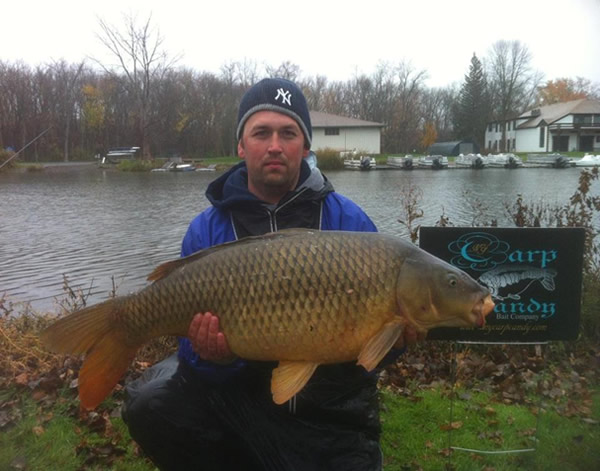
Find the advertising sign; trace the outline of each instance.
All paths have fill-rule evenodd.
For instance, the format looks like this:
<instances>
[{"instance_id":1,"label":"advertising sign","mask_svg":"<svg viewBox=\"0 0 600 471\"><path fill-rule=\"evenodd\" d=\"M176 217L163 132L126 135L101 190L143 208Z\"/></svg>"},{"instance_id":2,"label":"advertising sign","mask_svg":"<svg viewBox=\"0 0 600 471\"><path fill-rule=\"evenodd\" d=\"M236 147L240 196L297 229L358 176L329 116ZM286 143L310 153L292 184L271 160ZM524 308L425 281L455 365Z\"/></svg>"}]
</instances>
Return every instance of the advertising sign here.
<instances>
[{"instance_id":1,"label":"advertising sign","mask_svg":"<svg viewBox=\"0 0 600 471\"><path fill-rule=\"evenodd\" d=\"M578 335L583 264L584 228L497 228L421 227L420 232L420 247L468 273L475 279L490 290L495 304L494 310L486 317L486 326L481 329L473 328L446 328L432 329L426 338L466 341L495 342L540 342L552 340L574 340Z\"/></svg>"}]
</instances>

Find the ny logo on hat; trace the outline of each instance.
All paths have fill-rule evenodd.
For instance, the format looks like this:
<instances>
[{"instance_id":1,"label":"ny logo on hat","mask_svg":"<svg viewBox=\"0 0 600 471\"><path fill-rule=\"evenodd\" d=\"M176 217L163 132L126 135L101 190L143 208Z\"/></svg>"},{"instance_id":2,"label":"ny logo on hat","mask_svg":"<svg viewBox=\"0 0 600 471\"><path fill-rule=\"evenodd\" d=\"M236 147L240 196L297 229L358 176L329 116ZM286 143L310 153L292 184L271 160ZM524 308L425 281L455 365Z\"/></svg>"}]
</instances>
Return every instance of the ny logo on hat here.
<instances>
[{"instance_id":1,"label":"ny logo on hat","mask_svg":"<svg viewBox=\"0 0 600 471\"><path fill-rule=\"evenodd\" d=\"M281 96L281 100L282 104L286 104L292 107L291 102L291 92L282 88L278 88L280 89L277 89L277 94L275 98L276 102Z\"/></svg>"}]
</instances>

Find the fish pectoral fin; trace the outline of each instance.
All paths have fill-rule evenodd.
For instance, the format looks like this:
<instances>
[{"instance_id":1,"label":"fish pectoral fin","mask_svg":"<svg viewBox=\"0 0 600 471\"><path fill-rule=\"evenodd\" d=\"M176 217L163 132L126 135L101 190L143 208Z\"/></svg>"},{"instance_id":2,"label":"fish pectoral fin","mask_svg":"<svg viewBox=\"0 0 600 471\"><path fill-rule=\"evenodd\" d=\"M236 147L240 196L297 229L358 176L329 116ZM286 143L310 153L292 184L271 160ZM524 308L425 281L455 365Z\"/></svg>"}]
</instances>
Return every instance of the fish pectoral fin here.
<instances>
[{"instance_id":1,"label":"fish pectoral fin","mask_svg":"<svg viewBox=\"0 0 600 471\"><path fill-rule=\"evenodd\" d=\"M405 323L401 320L395 320L387 323L364 345L359 355L357 364L362 365L368 372L374 369L394 345L402 333Z\"/></svg>"},{"instance_id":2,"label":"fish pectoral fin","mask_svg":"<svg viewBox=\"0 0 600 471\"><path fill-rule=\"evenodd\" d=\"M302 389L311 377L319 364L314 362L292 361L280 361L278 366L272 371L271 388L274 402L277 404L282 404L290 399Z\"/></svg>"}]
</instances>

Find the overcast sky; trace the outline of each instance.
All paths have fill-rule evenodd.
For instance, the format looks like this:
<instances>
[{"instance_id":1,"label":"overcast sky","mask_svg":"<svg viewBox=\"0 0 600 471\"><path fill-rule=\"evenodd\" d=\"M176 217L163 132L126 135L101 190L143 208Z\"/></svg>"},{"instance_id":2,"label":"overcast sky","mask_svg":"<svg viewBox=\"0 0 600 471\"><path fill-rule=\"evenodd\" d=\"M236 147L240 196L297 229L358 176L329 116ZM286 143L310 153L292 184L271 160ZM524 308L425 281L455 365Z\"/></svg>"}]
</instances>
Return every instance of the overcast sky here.
<instances>
[{"instance_id":1,"label":"overcast sky","mask_svg":"<svg viewBox=\"0 0 600 471\"><path fill-rule=\"evenodd\" d=\"M90 56L106 60L106 50L98 38L100 18L120 28L124 23L123 15L137 15L141 23L152 13L152 22L164 38L164 48L173 56L182 55L178 64L200 71L217 72L225 62L249 60L275 66L287 60L299 66L303 76L323 75L332 80L347 80L357 73L371 74L379 62L397 63L406 60L415 69L428 71L428 86L443 86L463 80L474 52L482 60L497 40L518 40L527 45L532 55L532 66L543 73L546 80L581 76L600 84L600 0L373 0L358 2L351 0L305 0L297 2L266 0L212 0L208 1L154 0L47 1L15 0L3 2L0 8L0 60L12 62L20 60L32 66L63 58L70 62L78 62Z\"/></svg>"}]
</instances>

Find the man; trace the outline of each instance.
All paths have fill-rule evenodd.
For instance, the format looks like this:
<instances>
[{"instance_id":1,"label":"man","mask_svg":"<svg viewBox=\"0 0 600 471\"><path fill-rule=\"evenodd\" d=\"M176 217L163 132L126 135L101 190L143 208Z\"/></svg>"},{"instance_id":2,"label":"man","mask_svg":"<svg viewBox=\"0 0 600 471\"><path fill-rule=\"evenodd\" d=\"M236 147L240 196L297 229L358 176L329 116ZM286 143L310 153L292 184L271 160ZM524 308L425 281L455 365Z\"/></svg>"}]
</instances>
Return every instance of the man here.
<instances>
[{"instance_id":1,"label":"man","mask_svg":"<svg viewBox=\"0 0 600 471\"><path fill-rule=\"evenodd\" d=\"M219 326L218 313L199 313L192 321L187 338L181 339L176 372L171 376L173 366L158 367L148 374L155 379L128 387L130 395L123 414L132 436L161 470L326 470L381 470L376 377L353 363L320 366L304 389L286 405L273 404L270 391L271 363L246 361L234 357ZM317 168L310 168L305 159L309 154L312 136L310 117L304 96L294 83L281 79L265 79L250 88L241 100L238 116L238 152L243 161L210 184L205 195L213 205L191 222L182 244L182 256L222 243L253 235L298 227L327 230L376 231L374 224L356 204L335 192L331 184ZM415 333L409 331L404 340L412 341Z\"/></svg>"}]
</instances>

